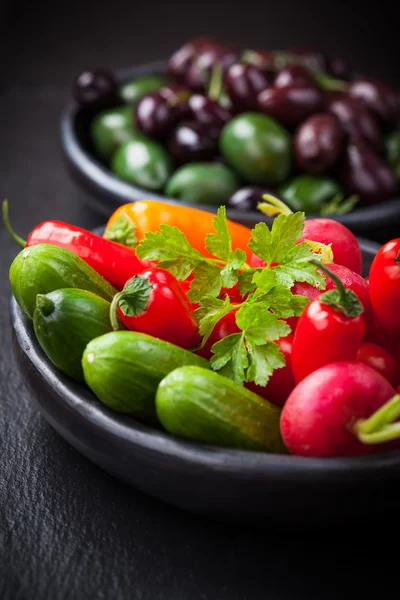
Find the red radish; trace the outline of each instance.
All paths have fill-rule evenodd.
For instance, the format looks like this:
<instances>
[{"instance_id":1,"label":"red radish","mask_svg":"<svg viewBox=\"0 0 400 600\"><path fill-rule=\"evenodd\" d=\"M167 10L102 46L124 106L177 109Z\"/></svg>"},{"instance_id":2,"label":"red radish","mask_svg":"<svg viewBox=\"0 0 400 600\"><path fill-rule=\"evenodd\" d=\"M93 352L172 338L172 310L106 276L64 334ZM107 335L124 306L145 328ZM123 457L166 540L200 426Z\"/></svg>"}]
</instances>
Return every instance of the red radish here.
<instances>
[{"instance_id":1,"label":"red radish","mask_svg":"<svg viewBox=\"0 0 400 600\"><path fill-rule=\"evenodd\" d=\"M290 395L282 410L281 419L281 433L287 449L293 454L312 457L356 456L386 450L395 446L399 447L400 441L391 444L383 443L375 445L363 443L359 438L368 439L368 434L362 436L355 425L358 419L367 419L395 395L395 390L383 376L367 365L357 362L337 362L325 366L312 373L298 384Z\"/></svg>"},{"instance_id":2,"label":"red radish","mask_svg":"<svg viewBox=\"0 0 400 600\"><path fill-rule=\"evenodd\" d=\"M362 269L362 254L356 237L349 229L342 224L334 220L325 218L318 218L305 221L303 232L299 242L306 240L306 239L327 245L332 243L332 248L335 264L342 265L348 268L359 275L361 275Z\"/></svg>"},{"instance_id":3,"label":"red radish","mask_svg":"<svg viewBox=\"0 0 400 600\"><path fill-rule=\"evenodd\" d=\"M335 264L342 265L348 268L359 275L361 275L362 269L362 254L356 237L349 229L339 222L330 219L322 218L305 220L303 232L301 237L297 243L308 240L320 243L327 245L331 244ZM250 266L256 268L265 266L265 262L257 256L253 254L250 260Z\"/></svg>"},{"instance_id":4,"label":"red radish","mask_svg":"<svg viewBox=\"0 0 400 600\"><path fill-rule=\"evenodd\" d=\"M382 347L373 343L367 342L363 342L360 347L357 354L357 361L362 362L368 365L380 373L395 387L396 387L399 381L398 366L395 357Z\"/></svg>"},{"instance_id":5,"label":"red radish","mask_svg":"<svg viewBox=\"0 0 400 600\"><path fill-rule=\"evenodd\" d=\"M295 382L291 365L291 355L293 340L293 335L289 334L287 337L281 338L276 342L279 346L281 351L285 356L286 364L284 367L275 370L269 380L265 387L259 386L252 382L246 382L244 386L253 391L262 397L277 405L283 406L292 390L295 388Z\"/></svg>"}]
</instances>

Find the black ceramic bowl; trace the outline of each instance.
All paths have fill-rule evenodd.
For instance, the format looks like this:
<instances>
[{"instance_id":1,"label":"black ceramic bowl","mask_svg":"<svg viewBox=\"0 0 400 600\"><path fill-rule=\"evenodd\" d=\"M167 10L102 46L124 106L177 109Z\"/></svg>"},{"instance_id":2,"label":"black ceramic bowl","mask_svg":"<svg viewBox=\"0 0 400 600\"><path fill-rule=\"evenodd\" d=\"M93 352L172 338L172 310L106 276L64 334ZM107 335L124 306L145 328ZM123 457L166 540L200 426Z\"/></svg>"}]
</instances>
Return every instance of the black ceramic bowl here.
<instances>
[{"instance_id":1,"label":"black ceramic bowl","mask_svg":"<svg viewBox=\"0 0 400 600\"><path fill-rule=\"evenodd\" d=\"M73 175L92 195L91 204L108 218L115 209L122 204L142 199L154 199L182 205L182 202L139 188L116 177L109 168L104 165L96 158L90 142L89 127L90 119L86 112L80 109L76 103L70 102L63 113L61 124L61 137L62 147L70 170ZM400 198L396 198L371 206L357 208L348 214L332 216L360 235L383 241L394 235L385 232L393 226L394 222L400 223ZM158 62L150 64L123 70L116 73L116 78L120 84L138 77L145 75L165 73L165 62ZM261 220L269 222L268 218L263 216L259 211L244 211L228 209L227 214L229 218L251 227ZM196 205L196 207L212 212L216 212L217 208L209 205Z\"/></svg>"},{"instance_id":2,"label":"black ceramic bowl","mask_svg":"<svg viewBox=\"0 0 400 600\"><path fill-rule=\"evenodd\" d=\"M259 527L310 530L324 527L357 526L367 522L369 527L377 519L397 517L400 498L400 451L359 458L317 459L226 449L185 441L146 426L129 417L113 412L97 401L90 391L57 371L43 353L35 337L31 323L24 315L12 297L10 306L15 355L24 381L35 398L44 417L57 432L82 454L112 475L157 498L186 510L220 519L252 524ZM377 244L361 241L365 273L377 249Z\"/></svg>"}]
</instances>

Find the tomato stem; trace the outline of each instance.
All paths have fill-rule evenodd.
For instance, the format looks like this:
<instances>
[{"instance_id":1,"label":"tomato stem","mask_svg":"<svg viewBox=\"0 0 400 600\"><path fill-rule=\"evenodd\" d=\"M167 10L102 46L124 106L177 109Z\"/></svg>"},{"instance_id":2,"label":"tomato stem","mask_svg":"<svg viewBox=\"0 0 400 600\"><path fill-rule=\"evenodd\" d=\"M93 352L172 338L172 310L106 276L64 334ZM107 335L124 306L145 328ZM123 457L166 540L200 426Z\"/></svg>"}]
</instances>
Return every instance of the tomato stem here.
<instances>
[{"instance_id":1,"label":"tomato stem","mask_svg":"<svg viewBox=\"0 0 400 600\"><path fill-rule=\"evenodd\" d=\"M9 218L8 203L8 199L4 199L2 205L2 211L3 221L6 229L9 234L14 241L24 249L26 245L26 241L14 232L11 226Z\"/></svg>"}]
</instances>

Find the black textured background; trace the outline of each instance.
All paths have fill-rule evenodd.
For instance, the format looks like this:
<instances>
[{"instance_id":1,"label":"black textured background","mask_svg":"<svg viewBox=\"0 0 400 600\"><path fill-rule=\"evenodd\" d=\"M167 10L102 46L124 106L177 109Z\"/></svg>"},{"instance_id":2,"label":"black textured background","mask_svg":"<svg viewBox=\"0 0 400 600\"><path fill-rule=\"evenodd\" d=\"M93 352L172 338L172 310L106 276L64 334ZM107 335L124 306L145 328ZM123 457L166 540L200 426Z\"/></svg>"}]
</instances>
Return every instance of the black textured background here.
<instances>
[{"instance_id":1,"label":"black textured background","mask_svg":"<svg viewBox=\"0 0 400 600\"><path fill-rule=\"evenodd\" d=\"M367 522L362 540L351 531L317 537L281 535L207 522L159 503L114 480L79 455L51 430L39 415L13 363L8 315L8 266L18 250L0 226L0 600L50 599L231 600L317 598L321 600L368 597L387 598L390 576L398 571L396 554L387 550L387 536L397 524L383 522L380 540L370 539ZM25 2L0 0L0 197L9 197L14 228L24 236L38 221L53 217L91 228L101 223L101 218L84 205L86 195L71 182L64 168L58 137L59 118L72 77L84 67L103 65L112 68L163 58L190 36L210 33L246 45L271 47L309 43L343 55L355 68L387 79L400 88L399 49L394 3L382 2L359 6L350 2L342 4L300 0L259 3L254 0L233 3L123 2Z\"/></svg>"}]
</instances>

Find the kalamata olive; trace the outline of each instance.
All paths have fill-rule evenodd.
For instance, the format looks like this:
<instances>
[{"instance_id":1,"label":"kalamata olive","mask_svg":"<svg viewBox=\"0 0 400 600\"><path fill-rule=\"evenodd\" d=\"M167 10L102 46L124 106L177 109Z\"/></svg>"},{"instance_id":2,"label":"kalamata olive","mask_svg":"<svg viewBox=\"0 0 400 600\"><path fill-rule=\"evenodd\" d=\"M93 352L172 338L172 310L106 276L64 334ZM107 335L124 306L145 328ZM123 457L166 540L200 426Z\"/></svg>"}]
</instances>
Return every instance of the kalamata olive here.
<instances>
[{"instance_id":1,"label":"kalamata olive","mask_svg":"<svg viewBox=\"0 0 400 600\"><path fill-rule=\"evenodd\" d=\"M285 67L278 73L274 82L274 88L284 88L292 86L307 87L315 87L315 82L309 70L301 65L289 65Z\"/></svg>"},{"instance_id":2,"label":"kalamata olive","mask_svg":"<svg viewBox=\"0 0 400 600\"><path fill-rule=\"evenodd\" d=\"M270 116L286 126L296 126L308 116L313 113L321 109L322 101L322 92L315 87L307 87L289 86L284 88L270 88L263 91L258 95L258 107L261 112Z\"/></svg>"},{"instance_id":3,"label":"kalamata olive","mask_svg":"<svg viewBox=\"0 0 400 600\"><path fill-rule=\"evenodd\" d=\"M311 116L299 126L294 136L294 148L296 161L299 167L308 173L315 174L323 174L333 167L339 158L343 149L345 135L336 117L329 114L316 114Z\"/></svg>"},{"instance_id":4,"label":"kalamata olive","mask_svg":"<svg viewBox=\"0 0 400 600\"><path fill-rule=\"evenodd\" d=\"M232 117L231 113L225 108L221 106L218 102L200 94L195 94L190 97L188 104L191 114L195 120L204 125L206 129L211 137L217 137L224 126Z\"/></svg>"},{"instance_id":5,"label":"kalamata olive","mask_svg":"<svg viewBox=\"0 0 400 600\"><path fill-rule=\"evenodd\" d=\"M333 57L328 57L328 61L327 68L328 72L335 77L342 80L348 80L350 76L349 68L342 58L335 56L331 56Z\"/></svg>"},{"instance_id":6,"label":"kalamata olive","mask_svg":"<svg viewBox=\"0 0 400 600\"><path fill-rule=\"evenodd\" d=\"M368 78L370 79L359 79L351 83L348 92L351 97L359 99L369 108L372 113L378 117L381 121L387 125L395 124L400 117L400 107L399 100L395 91L387 84L376 79Z\"/></svg>"},{"instance_id":7,"label":"kalamata olive","mask_svg":"<svg viewBox=\"0 0 400 600\"><path fill-rule=\"evenodd\" d=\"M365 204L372 204L392 197L396 191L397 185L395 177L389 168L381 158L366 144L360 141L351 144L346 148L344 157L339 176L342 185L346 193L358 195L361 202Z\"/></svg>"},{"instance_id":8,"label":"kalamata olive","mask_svg":"<svg viewBox=\"0 0 400 600\"><path fill-rule=\"evenodd\" d=\"M207 160L215 155L218 149L217 141L209 136L204 126L196 121L187 121L179 123L170 136L167 143L168 150L172 157L178 162L182 164L186 162Z\"/></svg>"},{"instance_id":9,"label":"kalamata olive","mask_svg":"<svg viewBox=\"0 0 400 600\"><path fill-rule=\"evenodd\" d=\"M227 203L227 207L238 209L236 210L249 211L256 210L259 203L263 201L263 195L267 193L266 189L256 186L249 186L238 189L228 200Z\"/></svg>"},{"instance_id":10,"label":"kalamata olive","mask_svg":"<svg viewBox=\"0 0 400 600\"><path fill-rule=\"evenodd\" d=\"M72 92L74 98L81 106L99 109L109 108L118 103L118 88L117 83L112 73L107 71L98 69L98 70L91 70L83 71L74 81Z\"/></svg>"},{"instance_id":11,"label":"kalamata olive","mask_svg":"<svg viewBox=\"0 0 400 600\"><path fill-rule=\"evenodd\" d=\"M201 38L193 39L182 46L171 56L168 62L168 73L179 82L183 82L184 78L194 59L198 51L203 48L214 45L217 41L212 38L208 37L203 37Z\"/></svg>"},{"instance_id":12,"label":"kalamata olive","mask_svg":"<svg viewBox=\"0 0 400 600\"><path fill-rule=\"evenodd\" d=\"M238 63L234 63L228 70L225 76L225 82L226 90L232 102L234 108L238 110L251 110L257 108L257 97L260 92L268 87L272 82L263 71L253 65Z\"/></svg>"},{"instance_id":13,"label":"kalamata olive","mask_svg":"<svg viewBox=\"0 0 400 600\"><path fill-rule=\"evenodd\" d=\"M299 57L303 63L311 68L324 71L327 69L328 63L326 54L320 51L311 48L305 47L298 47L296 48L291 48L286 51L289 54L293 54Z\"/></svg>"},{"instance_id":14,"label":"kalamata olive","mask_svg":"<svg viewBox=\"0 0 400 600\"><path fill-rule=\"evenodd\" d=\"M186 102L176 102L162 96L157 92L153 92L143 96L137 103L135 109L135 119L138 130L151 137L160 138L166 137L178 122L187 116L188 112L188 106Z\"/></svg>"},{"instance_id":15,"label":"kalamata olive","mask_svg":"<svg viewBox=\"0 0 400 600\"><path fill-rule=\"evenodd\" d=\"M259 69L268 72L272 74L275 68L274 61L274 52L258 49L248 49L244 50L240 58L241 63L248 64L255 66Z\"/></svg>"},{"instance_id":16,"label":"kalamata olive","mask_svg":"<svg viewBox=\"0 0 400 600\"><path fill-rule=\"evenodd\" d=\"M382 139L380 130L375 119L363 102L360 99L351 97L343 92L337 91L325 92L325 109L331 114L335 115L338 119L344 131L354 139L363 139L369 143L374 148L379 151L382 145Z\"/></svg>"},{"instance_id":17,"label":"kalamata olive","mask_svg":"<svg viewBox=\"0 0 400 600\"><path fill-rule=\"evenodd\" d=\"M227 71L231 65L237 61L239 57L239 52L237 48L233 46L228 46L220 44L216 44L199 50L196 57L189 68L185 76L185 83L191 90L200 92L205 90L209 82L212 70L217 63L221 66L223 73Z\"/></svg>"}]
</instances>

